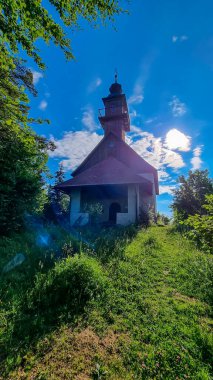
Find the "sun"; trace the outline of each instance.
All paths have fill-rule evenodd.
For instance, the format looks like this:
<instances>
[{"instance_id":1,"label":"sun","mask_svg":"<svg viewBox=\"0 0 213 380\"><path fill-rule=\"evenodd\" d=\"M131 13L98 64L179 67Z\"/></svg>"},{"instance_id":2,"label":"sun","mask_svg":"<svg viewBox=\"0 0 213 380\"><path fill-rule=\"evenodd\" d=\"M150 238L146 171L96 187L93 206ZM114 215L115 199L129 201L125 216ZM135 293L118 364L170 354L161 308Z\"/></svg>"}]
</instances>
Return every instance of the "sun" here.
<instances>
[{"instance_id":1,"label":"sun","mask_svg":"<svg viewBox=\"0 0 213 380\"><path fill-rule=\"evenodd\" d=\"M191 138L183 133L176 129L171 129L166 135L165 141L166 145L169 149L174 150L176 149L182 151L189 151L190 149L190 142Z\"/></svg>"}]
</instances>

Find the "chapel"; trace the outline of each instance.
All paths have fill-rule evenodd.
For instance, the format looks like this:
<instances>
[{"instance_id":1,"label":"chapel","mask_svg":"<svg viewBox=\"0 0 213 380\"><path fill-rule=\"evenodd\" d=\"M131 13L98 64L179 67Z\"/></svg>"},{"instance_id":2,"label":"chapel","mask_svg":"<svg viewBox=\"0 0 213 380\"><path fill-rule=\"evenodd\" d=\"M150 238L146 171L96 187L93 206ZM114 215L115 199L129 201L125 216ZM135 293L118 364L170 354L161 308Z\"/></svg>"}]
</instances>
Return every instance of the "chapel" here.
<instances>
[{"instance_id":1,"label":"chapel","mask_svg":"<svg viewBox=\"0 0 213 380\"><path fill-rule=\"evenodd\" d=\"M109 95L103 99L104 108L99 110L99 121L104 131L104 135L102 139L77 168L72 173L72 178L64 182L57 186L58 190L62 191L70 195L70 222L71 226L75 226L84 225L89 223L90 217L88 210L88 205L101 205L101 211L98 216L98 223L105 225L117 224L118 225L127 225L139 221L141 212L151 210L156 214L156 197L159 193L157 170L133 150L125 141L125 134L130 131L130 121L128 107L126 97L122 90L122 86L117 81L117 75L115 75L115 82L109 87Z\"/></svg>"}]
</instances>

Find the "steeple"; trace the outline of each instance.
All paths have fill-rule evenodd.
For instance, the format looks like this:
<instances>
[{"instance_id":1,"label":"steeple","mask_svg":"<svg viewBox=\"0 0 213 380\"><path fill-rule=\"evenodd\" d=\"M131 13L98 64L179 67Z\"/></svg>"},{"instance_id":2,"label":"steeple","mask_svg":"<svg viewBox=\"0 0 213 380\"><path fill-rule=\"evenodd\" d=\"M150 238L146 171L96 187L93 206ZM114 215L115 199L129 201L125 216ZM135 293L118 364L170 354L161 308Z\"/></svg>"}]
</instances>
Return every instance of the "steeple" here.
<instances>
[{"instance_id":1,"label":"steeple","mask_svg":"<svg viewBox=\"0 0 213 380\"><path fill-rule=\"evenodd\" d=\"M115 76L115 82L110 86L109 91L109 95L102 99L104 104L104 109L99 109L99 120L104 130L106 136L111 132L118 136L121 139L125 141L125 132L130 130L130 123L127 103L125 94L123 94L122 90L122 86L117 81L117 70Z\"/></svg>"}]
</instances>

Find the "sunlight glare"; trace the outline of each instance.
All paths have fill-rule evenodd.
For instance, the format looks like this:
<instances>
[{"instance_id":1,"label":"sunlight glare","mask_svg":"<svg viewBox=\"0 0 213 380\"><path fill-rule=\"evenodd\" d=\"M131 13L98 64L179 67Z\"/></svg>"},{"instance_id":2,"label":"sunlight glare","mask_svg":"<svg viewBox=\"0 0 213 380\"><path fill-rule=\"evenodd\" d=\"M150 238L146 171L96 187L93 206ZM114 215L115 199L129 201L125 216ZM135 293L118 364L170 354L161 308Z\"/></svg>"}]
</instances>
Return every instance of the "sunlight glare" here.
<instances>
[{"instance_id":1,"label":"sunlight glare","mask_svg":"<svg viewBox=\"0 0 213 380\"><path fill-rule=\"evenodd\" d=\"M176 129L171 129L166 135L166 137L165 141L166 145L169 149L176 149L182 151L189 151L190 149L190 137L181 132Z\"/></svg>"}]
</instances>

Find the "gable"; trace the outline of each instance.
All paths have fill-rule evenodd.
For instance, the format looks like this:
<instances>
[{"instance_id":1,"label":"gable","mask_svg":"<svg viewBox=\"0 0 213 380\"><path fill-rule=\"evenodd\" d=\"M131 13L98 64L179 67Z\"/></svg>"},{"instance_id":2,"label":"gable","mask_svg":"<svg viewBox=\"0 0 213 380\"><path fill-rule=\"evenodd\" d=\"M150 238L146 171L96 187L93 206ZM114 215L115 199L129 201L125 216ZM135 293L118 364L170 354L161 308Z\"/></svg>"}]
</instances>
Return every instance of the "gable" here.
<instances>
[{"instance_id":1,"label":"gable","mask_svg":"<svg viewBox=\"0 0 213 380\"><path fill-rule=\"evenodd\" d=\"M65 190L73 187L97 185L110 185L133 184L143 184L151 193L152 186L152 182L145 178L141 175L138 175L133 172L125 165L120 161L111 156L106 159L101 161L95 165L83 171L77 175L73 178L62 183L56 186L56 188ZM110 170L106 169L110 168Z\"/></svg>"},{"instance_id":2,"label":"gable","mask_svg":"<svg viewBox=\"0 0 213 380\"><path fill-rule=\"evenodd\" d=\"M152 173L154 177L155 183L155 189L157 194L159 193L158 186L158 178L156 169L135 152L131 147L112 133L110 133L102 139L99 143L72 174L74 177L79 174L86 170L95 165L99 162L106 159L111 156L122 162L136 174L148 173Z\"/></svg>"}]
</instances>

